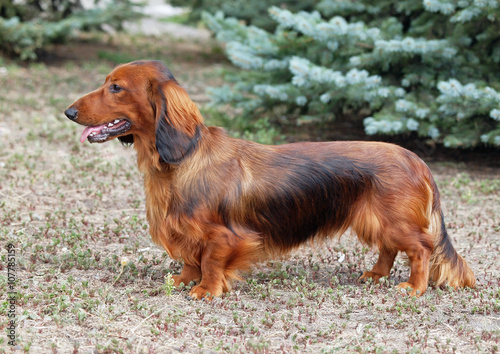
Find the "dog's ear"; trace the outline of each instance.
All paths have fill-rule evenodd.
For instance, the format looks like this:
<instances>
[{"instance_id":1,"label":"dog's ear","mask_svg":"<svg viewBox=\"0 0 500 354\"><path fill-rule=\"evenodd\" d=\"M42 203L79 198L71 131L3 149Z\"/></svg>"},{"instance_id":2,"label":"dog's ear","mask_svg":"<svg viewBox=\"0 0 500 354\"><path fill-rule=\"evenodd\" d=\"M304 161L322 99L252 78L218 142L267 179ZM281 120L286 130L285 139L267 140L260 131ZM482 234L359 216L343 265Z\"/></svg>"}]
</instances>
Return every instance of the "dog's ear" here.
<instances>
[{"instance_id":1,"label":"dog's ear","mask_svg":"<svg viewBox=\"0 0 500 354\"><path fill-rule=\"evenodd\" d=\"M200 128L203 121L200 112L184 90L177 83L174 78L161 83L152 83L150 87L150 101L154 111L156 122L156 148L160 156L162 162L169 164L178 164L194 150L200 137Z\"/></svg>"}]
</instances>

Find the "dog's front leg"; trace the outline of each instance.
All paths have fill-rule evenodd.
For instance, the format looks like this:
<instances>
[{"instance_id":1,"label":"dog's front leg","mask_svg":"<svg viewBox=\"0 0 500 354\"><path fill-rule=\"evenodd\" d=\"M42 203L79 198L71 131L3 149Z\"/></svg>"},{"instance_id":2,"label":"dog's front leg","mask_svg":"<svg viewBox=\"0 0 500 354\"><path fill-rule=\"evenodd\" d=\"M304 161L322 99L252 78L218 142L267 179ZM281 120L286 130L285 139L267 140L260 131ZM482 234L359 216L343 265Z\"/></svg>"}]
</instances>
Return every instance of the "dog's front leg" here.
<instances>
[{"instance_id":1,"label":"dog's front leg","mask_svg":"<svg viewBox=\"0 0 500 354\"><path fill-rule=\"evenodd\" d=\"M191 281L197 282L201 279L201 275L202 275L200 267L196 265L193 265L185 263L182 271L181 274L173 276L174 282L174 286L178 287L182 282L184 285L188 285Z\"/></svg>"},{"instance_id":2,"label":"dog's front leg","mask_svg":"<svg viewBox=\"0 0 500 354\"><path fill-rule=\"evenodd\" d=\"M210 299L219 296L224 292L229 291L229 284L225 274L225 267L230 249L227 245L224 246L216 242L209 242L203 249L201 257L201 281L199 285L193 287L190 292L190 297L193 299L200 299L205 298Z\"/></svg>"}]
</instances>

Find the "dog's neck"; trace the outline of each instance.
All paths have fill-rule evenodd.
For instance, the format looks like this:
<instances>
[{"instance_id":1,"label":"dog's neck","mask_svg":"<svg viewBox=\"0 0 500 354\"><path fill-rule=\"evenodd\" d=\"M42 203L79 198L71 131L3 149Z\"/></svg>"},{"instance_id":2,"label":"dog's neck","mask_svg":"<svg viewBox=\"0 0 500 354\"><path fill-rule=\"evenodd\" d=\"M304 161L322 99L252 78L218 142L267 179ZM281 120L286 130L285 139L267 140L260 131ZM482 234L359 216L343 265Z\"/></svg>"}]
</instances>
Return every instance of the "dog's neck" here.
<instances>
[{"instance_id":1,"label":"dog's neck","mask_svg":"<svg viewBox=\"0 0 500 354\"><path fill-rule=\"evenodd\" d=\"M150 137L144 138L138 135L134 137L134 147L137 152L137 164L140 171L144 174L170 174L191 157L202 144L204 140L209 140L209 136L211 135L210 130L205 124L200 124L197 128L195 134L195 144L188 154L179 161L175 163L167 163L162 160L155 144L155 140Z\"/></svg>"},{"instance_id":2,"label":"dog's neck","mask_svg":"<svg viewBox=\"0 0 500 354\"><path fill-rule=\"evenodd\" d=\"M134 136L134 147L137 152L137 164L140 171L144 174L150 173L156 171L161 172L164 168L160 162L160 157L155 145L154 144L154 136L151 140L151 138L142 139L140 135L136 135L138 136Z\"/></svg>"}]
</instances>

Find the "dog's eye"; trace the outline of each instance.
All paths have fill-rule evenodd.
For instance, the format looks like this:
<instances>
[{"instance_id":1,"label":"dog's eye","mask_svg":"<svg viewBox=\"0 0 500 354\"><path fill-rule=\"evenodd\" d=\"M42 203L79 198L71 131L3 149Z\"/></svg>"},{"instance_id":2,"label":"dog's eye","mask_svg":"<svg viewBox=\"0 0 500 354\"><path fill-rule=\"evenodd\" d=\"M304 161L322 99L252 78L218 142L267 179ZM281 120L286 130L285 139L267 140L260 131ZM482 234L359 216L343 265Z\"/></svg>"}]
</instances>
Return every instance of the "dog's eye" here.
<instances>
[{"instance_id":1,"label":"dog's eye","mask_svg":"<svg viewBox=\"0 0 500 354\"><path fill-rule=\"evenodd\" d=\"M117 93L123 90L123 88L115 84L111 84L109 88L110 92L113 93Z\"/></svg>"}]
</instances>

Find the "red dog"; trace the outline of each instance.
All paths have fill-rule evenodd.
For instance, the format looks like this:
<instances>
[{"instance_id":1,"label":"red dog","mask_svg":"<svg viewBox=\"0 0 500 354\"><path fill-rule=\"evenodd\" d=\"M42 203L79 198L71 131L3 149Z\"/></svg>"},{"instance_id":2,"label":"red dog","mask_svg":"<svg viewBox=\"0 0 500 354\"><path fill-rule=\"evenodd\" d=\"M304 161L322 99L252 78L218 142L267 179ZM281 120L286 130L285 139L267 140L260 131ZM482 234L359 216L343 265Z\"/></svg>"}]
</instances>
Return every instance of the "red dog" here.
<instances>
[{"instance_id":1,"label":"red dog","mask_svg":"<svg viewBox=\"0 0 500 354\"><path fill-rule=\"evenodd\" d=\"M64 112L68 118L86 127L80 141L103 142L116 138L125 143L134 143L138 165L145 178L147 216L153 241L162 245L171 257L184 260L183 272L175 277L175 285L199 282L189 293L193 299L219 295L230 290L230 278L238 278L238 270L247 269L257 261L270 256L282 254L312 238L319 239L341 236L350 226L364 244L377 247L381 253L372 271L364 272L360 279L372 278L375 282L389 274L398 251L406 253L411 264L410 280L397 285L402 288L411 288L411 295L421 295L426 291L430 277L438 285L447 282L451 287L475 286L475 278L467 263L456 252L445 229L437 187L427 166L412 152L391 144L371 142L346 142L300 143L277 146L267 146L228 137L223 129L205 126L200 112L164 65L154 61L137 61L116 67L101 87L76 101Z\"/></svg>"}]
</instances>

